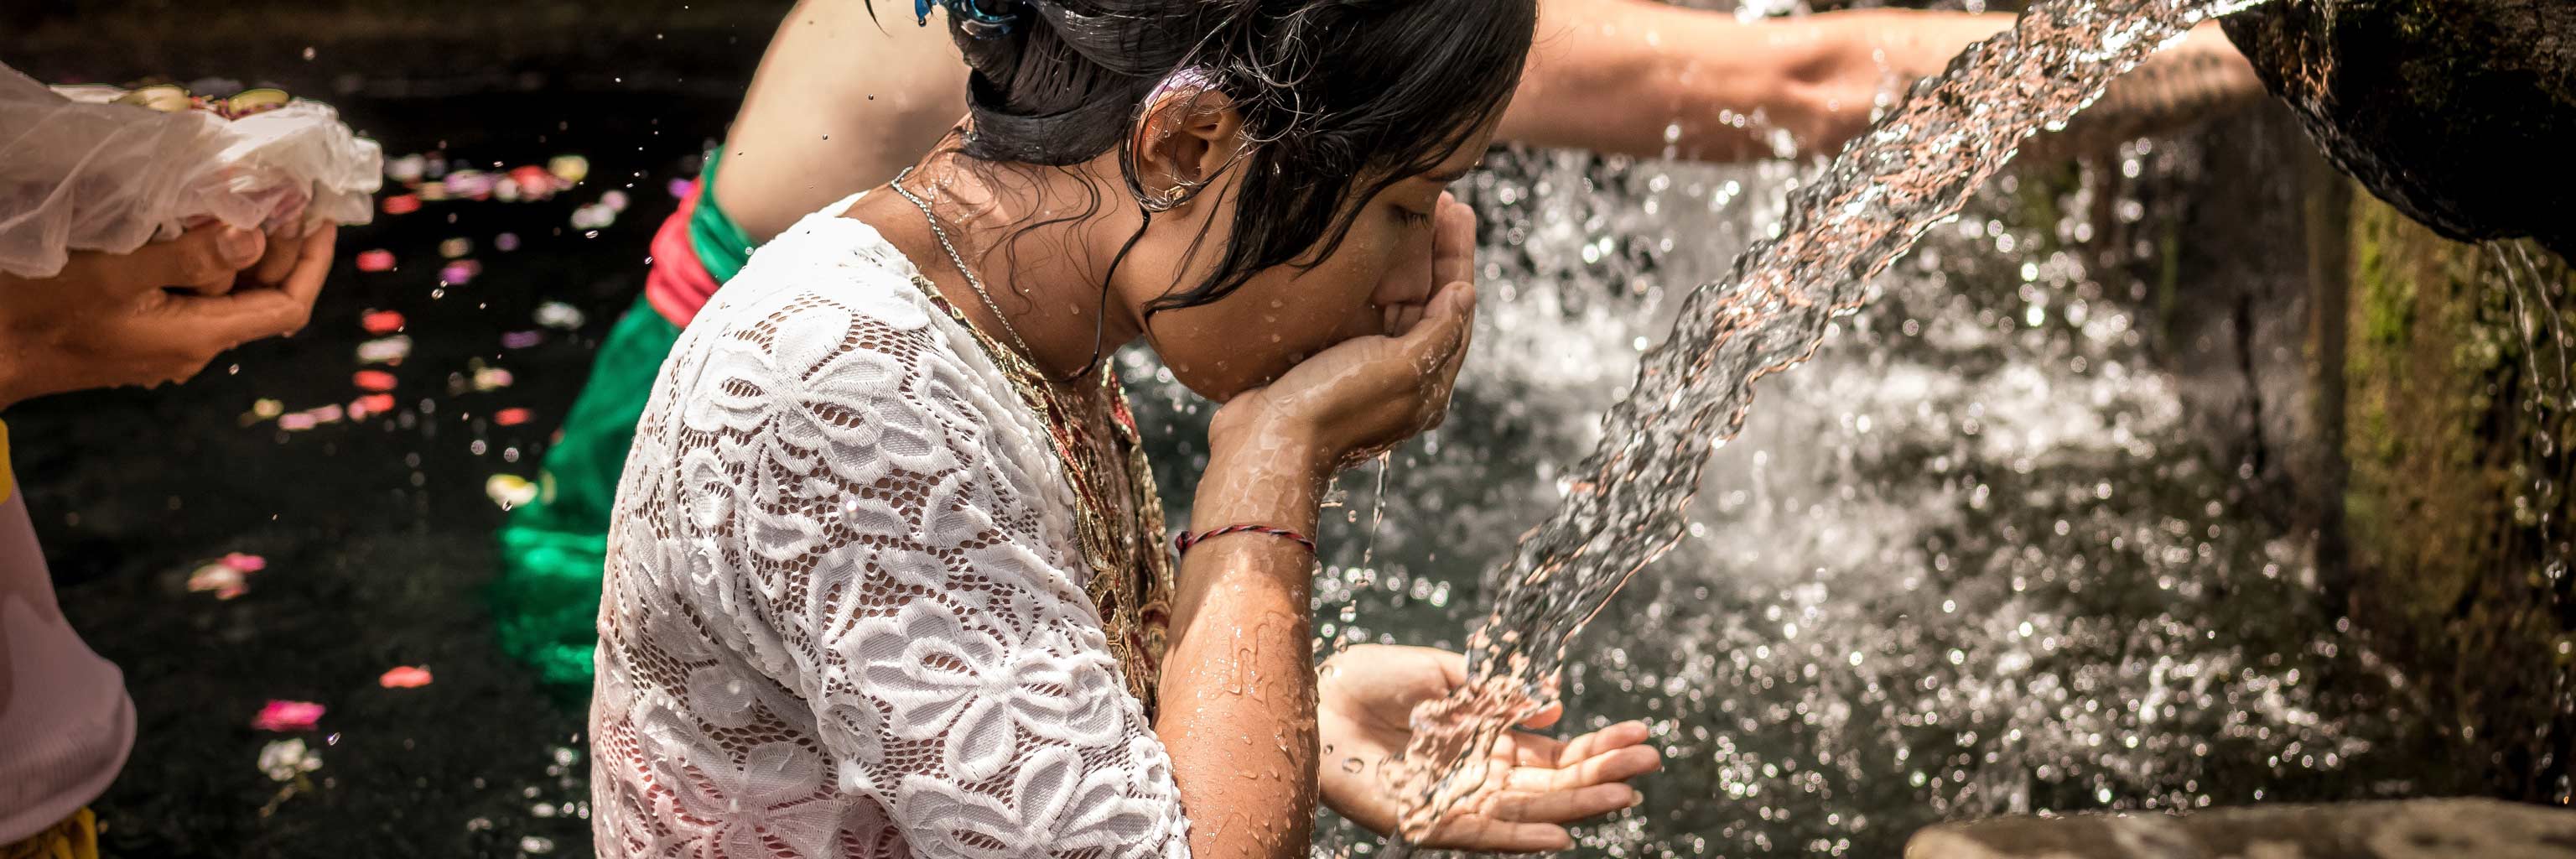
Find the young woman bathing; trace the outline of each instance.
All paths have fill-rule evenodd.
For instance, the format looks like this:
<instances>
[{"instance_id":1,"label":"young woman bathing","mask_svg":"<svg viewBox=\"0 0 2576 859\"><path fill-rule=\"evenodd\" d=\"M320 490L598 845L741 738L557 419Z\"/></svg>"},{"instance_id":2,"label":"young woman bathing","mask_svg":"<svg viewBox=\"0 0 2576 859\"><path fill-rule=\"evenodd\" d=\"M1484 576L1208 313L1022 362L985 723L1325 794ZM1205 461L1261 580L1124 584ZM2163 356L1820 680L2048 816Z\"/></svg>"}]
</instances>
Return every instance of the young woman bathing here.
<instances>
[{"instance_id":1,"label":"young woman bathing","mask_svg":"<svg viewBox=\"0 0 2576 859\"><path fill-rule=\"evenodd\" d=\"M655 240L645 294L602 344L593 376L544 457L537 502L517 507L500 535L501 580L493 593L502 642L551 682L590 687L599 580L614 489L656 369L699 306L739 270L750 251L813 211L853 191L883 184L954 128L967 95L967 68L945 29L922 28L847 0L805 0L788 14L772 39L725 145L703 170L699 188ZM1833 11L1800 18L1741 21L1733 14L1638 0L1539 0L1538 36L1496 138L1637 155L1732 160L1774 156L1773 130L1786 131L1798 154L1830 153L1865 126L1877 97L1939 70L1963 46L2010 26L2011 15L1879 9ZM2068 131L2033 141L2034 155L2102 150L2106 143L2166 129L2263 98L2253 71L2211 25L2125 79ZM1728 114L1762 121L1730 124Z\"/></svg>"},{"instance_id":2,"label":"young woman bathing","mask_svg":"<svg viewBox=\"0 0 2576 859\"><path fill-rule=\"evenodd\" d=\"M944 0L949 27L974 75L967 128L890 183L806 217L771 242L696 316L658 375L621 479L609 547L592 722L597 847L606 856L1304 856L1316 802L1383 829L1397 812L1367 774L1405 741L1411 707L1464 681L1458 656L1414 648L1355 648L1315 671L1308 598L1319 493L1330 475L1441 420L1471 333L1473 216L1442 190L1479 161L1531 47L1534 0ZM1525 852L1569 845L1562 824L1633 805L1628 780L1659 763L1631 722L1568 741L1519 734L1495 753L1485 800L1446 822L1431 844ZM1148 344L1182 383L1217 402L1191 525L1177 564L1108 354L1132 340Z\"/></svg>"}]
</instances>

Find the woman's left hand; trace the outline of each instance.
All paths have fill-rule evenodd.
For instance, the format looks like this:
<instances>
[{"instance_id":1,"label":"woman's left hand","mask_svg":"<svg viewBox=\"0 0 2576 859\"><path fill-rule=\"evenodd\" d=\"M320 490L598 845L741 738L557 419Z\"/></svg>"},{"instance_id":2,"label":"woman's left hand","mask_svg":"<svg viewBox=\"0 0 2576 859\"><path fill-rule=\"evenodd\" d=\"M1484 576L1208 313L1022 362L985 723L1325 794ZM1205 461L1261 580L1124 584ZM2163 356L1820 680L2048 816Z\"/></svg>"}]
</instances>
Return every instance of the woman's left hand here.
<instances>
[{"instance_id":1,"label":"woman's left hand","mask_svg":"<svg viewBox=\"0 0 2576 859\"><path fill-rule=\"evenodd\" d=\"M1506 732L1487 756L1487 783L1447 816L1419 846L1485 852L1534 852L1565 849L1574 843L1563 825L1625 809L1643 799L1626 781L1660 767L1660 753L1646 742L1648 731L1644 723L1631 720L1565 741L1522 731ZM1381 763L1401 752L1412 738L1411 717L1417 705L1442 698L1468 681L1464 655L1428 648L1362 645L1350 648L1326 662L1318 684L1319 778L1323 801L1337 813L1380 834L1391 833L1404 810L1379 773ZM1563 708L1553 707L1521 726L1535 731L1553 725Z\"/></svg>"}]
</instances>

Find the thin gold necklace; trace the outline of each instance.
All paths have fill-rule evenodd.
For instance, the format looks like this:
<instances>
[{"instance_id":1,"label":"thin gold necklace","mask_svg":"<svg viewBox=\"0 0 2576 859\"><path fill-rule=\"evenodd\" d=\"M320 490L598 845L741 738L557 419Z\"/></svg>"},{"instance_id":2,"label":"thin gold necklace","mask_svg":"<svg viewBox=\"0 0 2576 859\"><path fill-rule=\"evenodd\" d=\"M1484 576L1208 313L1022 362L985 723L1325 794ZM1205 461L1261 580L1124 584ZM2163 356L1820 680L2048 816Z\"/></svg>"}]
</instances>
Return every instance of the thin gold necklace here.
<instances>
[{"instance_id":1,"label":"thin gold necklace","mask_svg":"<svg viewBox=\"0 0 2576 859\"><path fill-rule=\"evenodd\" d=\"M1016 355L1001 347L918 274L912 279L917 288L961 325L990 356L1029 409L1048 426L1048 437L1074 491L1077 547L1094 574L1083 589L1102 617L1112 653L1125 677L1127 689L1152 714L1156 709L1160 660L1168 642L1169 595L1172 587L1171 557L1161 552L1159 537L1137 537L1139 533L1159 535L1165 528L1155 485L1114 372L1103 362L1099 367L1101 396L1110 412L1107 428L1125 449L1123 474L1130 497L1123 527L1111 524L1107 484L1111 453L1074 437L1076 418L1051 380L1036 367L1034 354L953 245L926 202L901 184L912 171L906 168L889 186L922 211L943 250L1021 351Z\"/></svg>"},{"instance_id":2,"label":"thin gold necklace","mask_svg":"<svg viewBox=\"0 0 2576 859\"><path fill-rule=\"evenodd\" d=\"M927 202L904 187L903 183L914 168L907 167L890 183L890 187L899 195L917 207L923 214L935 238L961 275L1001 325L1022 354L1033 367L1038 366L1038 357L983 285L980 279L964 262Z\"/></svg>"}]
</instances>

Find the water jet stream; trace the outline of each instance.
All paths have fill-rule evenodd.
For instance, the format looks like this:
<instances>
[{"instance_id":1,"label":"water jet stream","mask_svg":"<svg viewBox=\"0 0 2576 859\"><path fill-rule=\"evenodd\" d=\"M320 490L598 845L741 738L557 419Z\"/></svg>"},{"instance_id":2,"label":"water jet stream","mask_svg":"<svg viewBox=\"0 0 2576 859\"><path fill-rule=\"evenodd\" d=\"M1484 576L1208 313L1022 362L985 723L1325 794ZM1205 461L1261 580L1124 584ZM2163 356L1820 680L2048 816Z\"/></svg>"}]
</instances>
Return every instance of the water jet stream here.
<instances>
[{"instance_id":1,"label":"water jet stream","mask_svg":"<svg viewBox=\"0 0 2576 859\"><path fill-rule=\"evenodd\" d=\"M1387 761L1380 773L1409 809L1385 855L1401 857L1458 803L1477 796L1484 773L1469 766L1501 733L1552 701L1568 644L1633 574L1678 543L1708 455L1741 429L1756 381L1811 358L1837 318L1859 310L1867 282L1912 247L1926 231L1947 220L2040 129L2058 127L2101 96L2111 82L2206 19L2254 6L2262 0L2052 0L2031 6L2013 29L1967 49L1939 76L1918 83L1902 106L1850 143L1818 179L1793 191L1777 237L1757 242L1738 258L1729 278L1702 285L1686 297L1670 337L1647 354L1630 394L1604 416L1602 441L1578 467L1554 516L1520 539L1485 622L1469 639L1470 683L1415 712L1415 738L1402 757Z\"/></svg>"}]
</instances>

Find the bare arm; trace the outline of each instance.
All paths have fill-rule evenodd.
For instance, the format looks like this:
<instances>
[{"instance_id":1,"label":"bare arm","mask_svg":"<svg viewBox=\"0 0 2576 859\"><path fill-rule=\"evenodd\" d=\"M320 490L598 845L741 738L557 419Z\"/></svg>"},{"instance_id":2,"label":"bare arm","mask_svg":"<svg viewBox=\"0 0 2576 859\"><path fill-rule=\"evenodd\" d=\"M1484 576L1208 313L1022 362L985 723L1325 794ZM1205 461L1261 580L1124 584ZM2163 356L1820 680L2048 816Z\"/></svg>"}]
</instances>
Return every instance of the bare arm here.
<instances>
[{"instance_id":1,"label":"bare arm","mask_svg":"<svg viewBox=\"0 0 2576 859\"><path fill-rule=\"evenodd\" d=\"M1210 539L1185 554L1178 576L1155 729L1170 754L1177 789L1190 818L1194 859L1306 857L1318 792L1318 708L1309 595L1314 560L1304 548L1274 536L1243 534ZM1400 332L1345 341L1308 358L1269 384L1234 396L1210 420L1210 454L1191 513L1198 531L1251 522L1313 534L1324 484L1337 470L1439 423L1472 338L1474 215L1444 193L1437 212L1429 291ZM1569 812L1566 821L1594 812Z\"/></svg>"},{"instance_id":2,"label":"bare arm","mask_svg":"<svg viewBox=\"0 0 2576 859\"><path fill-rule=\"evenodd\" d=\"M1303 547L1287 540L1258 534L1216 538L1189 551L1180 568L1155 730L1171 754L1176 782L1191 823L1191 855L1196 859L1306 856L1317 798L1316 694L1309 601L1313 560ZM1317 522L1321 465L1309 454L1286 455L1211 438L1215 448L1191 514L1206 526L1260 522L1312 534Z\"/></svg>"},{"instance_id":3,"label":"bare arm","mask_svg":"<svg viewBox=\"0 0 2576 859\"><path fill-rule=\"evenodd\" d=\"M853 192L885 183L928 151L965 115L967 69L947 30L935 16L928 28L915 24L908 4L886 3L872 19L866 4L851 0L801 0L781 24L768 47L725 142L724 159L712 191L727 213L754 239L766 241L804 216Z\"/></svg>"},{"instance_id":4,"label":"bare arm","mask_svg":"<svg viewBox=\"0 0 2576 859\"><path fill-rule=\"evenodd\" d=\"M1724 161L1833 152L1866 128L1879 98L1897 98L1914 80L1940 72L1963 47L2009 28L2012 15L1866 9L1741 23L1734 16L1640 0L1543 0L1537 46L1499 135L1526 142L1634 155ZM2264 94L2252 71L2213 26L2206 26L2120 84L2050 147L2079 149L2179 126L2209 114L2252 103Z\"/></svg>"},{"instance_id":5,"label":"bare arm","mask_svg":"<svg viewBox=\"0 0 2576 859\"><path fill-rule=\"evenodd\" d=\"M1725 161L1831 152L1866 128L1876 99L1896 96L1915 79L1937 73L1963 46L2009 27L2011 15L1863 9L1745 23L1729 15L1640 0L1542 0L1538 42L1497 136L1540 145L1573 147L1640 156ZM884 183L928 151L964 116L967 71L944 26L920 27L900 8L871 17L865 5L844 0L802 0L779 25L732 128L713 193L753 238L765 241L803 216L853 191ZM2033 142L2039 152L2099 151L2116 141L2174 127L2261 99L2263 91L2248 65L2212 26L2128 76L2068 130Z\"/></svg>"}]
</instances>

